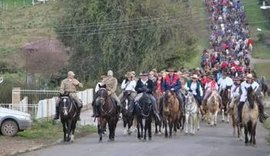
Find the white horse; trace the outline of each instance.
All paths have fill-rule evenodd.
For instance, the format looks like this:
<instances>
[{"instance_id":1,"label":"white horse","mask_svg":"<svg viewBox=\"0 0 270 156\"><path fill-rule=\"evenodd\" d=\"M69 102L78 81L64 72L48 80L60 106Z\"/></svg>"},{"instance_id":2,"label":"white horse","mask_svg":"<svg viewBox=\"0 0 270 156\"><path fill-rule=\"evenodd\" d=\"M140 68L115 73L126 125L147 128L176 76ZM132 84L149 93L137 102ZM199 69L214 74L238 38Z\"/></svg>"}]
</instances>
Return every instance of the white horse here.
<instances>
[{"instance_id":1,"label":"white horse","mask_svg":"<svg viewBox=\"0 0 270 156\"><path fill-rule=\"evenodd\" d=\"M190 134L194 135L196 131L196 127L198 131L200 129L200 125L199 120L200 122L199 115L199 109L196 100L191 92L188 92L187 96L186 96L185 113L185 134L188 134L188 130L190 130Z\"/></svg>"}]
</instances>

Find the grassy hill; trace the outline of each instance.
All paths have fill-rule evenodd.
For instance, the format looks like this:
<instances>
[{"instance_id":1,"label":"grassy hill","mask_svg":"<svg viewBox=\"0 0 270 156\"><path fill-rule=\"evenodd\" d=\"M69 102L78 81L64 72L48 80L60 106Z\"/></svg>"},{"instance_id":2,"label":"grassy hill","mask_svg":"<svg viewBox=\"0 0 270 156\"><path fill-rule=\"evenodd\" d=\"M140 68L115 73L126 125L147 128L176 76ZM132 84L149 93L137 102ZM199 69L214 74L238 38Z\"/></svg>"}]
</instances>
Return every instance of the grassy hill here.
<instances>
[{"instance_id":1,"label":"grassy hill","mask_svg":"<svg viewBox=\"0 0 270 156\"><path fill-rule=\"evenodd\" d=\"M47 38L55 38L54 28L53 26L57 18L60 14L61 10L54 5L55 2L51 2L51 3L40 5L33 6L24 8L20 7L13 9L4 10L0 11L0 55L1 61L5 61L5 59L8 59L16 54L20 52L20 48L24 46L26 43L37 40Z\"/></svg>"}]
</instances>

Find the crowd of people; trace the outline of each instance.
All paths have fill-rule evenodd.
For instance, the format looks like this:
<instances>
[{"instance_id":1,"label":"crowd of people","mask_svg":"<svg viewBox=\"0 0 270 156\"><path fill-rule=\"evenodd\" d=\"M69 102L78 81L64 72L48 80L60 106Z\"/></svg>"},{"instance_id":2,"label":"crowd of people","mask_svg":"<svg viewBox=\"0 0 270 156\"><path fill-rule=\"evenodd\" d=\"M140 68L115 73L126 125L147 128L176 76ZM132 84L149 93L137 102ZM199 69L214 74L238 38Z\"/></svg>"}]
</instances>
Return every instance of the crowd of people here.
<instances>
[{"instance_id":1,"label":"crowd of people","mask_svg":"<svg viewBox=\"0 0 270 156\"><path fill-rule=\"evenodd\" d=\"M243 105L247 99L247 93L245 88L251 86L258 94L256 101L258 103L261 123L266 118L261 98L259 98L260 86L257 80L256 74L250 65L251 55L254 42L249 36L249 28L244 11L244 7L239 0L204 0L210 16L210 24L209 28L210 32L209 43L209 48L204 50L201 57L201 67L194 69L179 69L170 67L165 71L158 72L154 69L149 72L141 72L137 78L135 71L127 72L126 77L121 84L121 92L118 97L116 94L118 83L117 79L113 75L113 71L109 70L106 76L101 76L102 80L97 86L95 90L96 92L101 85L105 85L109 93L116 102L118 107L118 111L120 114L121 106L121 102L123 98L123 93L128 91L134 99L134 105L138 102L144 91L149 94L154 106L154 113L157 119L160 119L158 110L156 105L156 94L161 94L161 97L168 90L175 92L180 103L185 104L185 95L187 91L192 92L197 101L202 112L208 96L209 97L213 90L218 90L220 94L228 87L231 88L231 97L239 97L238 112L240 123L241 121L241 112ZM94 113L94 117L99 117L99 109L93 102ZM133 109L130 110L132 113Z\"/></svg>"}]
</instances>

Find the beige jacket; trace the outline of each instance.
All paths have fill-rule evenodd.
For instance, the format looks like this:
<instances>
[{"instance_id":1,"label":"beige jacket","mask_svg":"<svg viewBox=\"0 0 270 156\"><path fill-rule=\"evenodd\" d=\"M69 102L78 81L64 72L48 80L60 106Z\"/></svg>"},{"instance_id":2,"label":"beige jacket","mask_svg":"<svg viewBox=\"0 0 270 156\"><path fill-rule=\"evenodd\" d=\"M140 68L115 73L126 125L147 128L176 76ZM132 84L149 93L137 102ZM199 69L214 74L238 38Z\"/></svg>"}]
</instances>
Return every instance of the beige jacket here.
<instances>
[{"instance_id":1,"label":"beige jacket","mask_svg":"<svg viewBox=\"0 0 270 156\"><path fill-rule=\"evenodd\" d=\"M110 95L115 93L117 89L118 82L116 78L112 77L110 77L106 78L106 79L102 81L102 85L106 85L106 89L108 90L109 94Z\"/></svg>"},{"instance_id":2,"label":"beige jacket","mask_svg":"<svg viewBox=\"0 0 270 156\"><path fill-rule=\"evenodd\" d=\"M73 78L74 79L67 78L63 80L60 87L60 93L62 94L66 91L71 93L75 93L77 91L77 87L83 87L82 83L80 83L77 79Z\"/></svg>"}]
</instances>

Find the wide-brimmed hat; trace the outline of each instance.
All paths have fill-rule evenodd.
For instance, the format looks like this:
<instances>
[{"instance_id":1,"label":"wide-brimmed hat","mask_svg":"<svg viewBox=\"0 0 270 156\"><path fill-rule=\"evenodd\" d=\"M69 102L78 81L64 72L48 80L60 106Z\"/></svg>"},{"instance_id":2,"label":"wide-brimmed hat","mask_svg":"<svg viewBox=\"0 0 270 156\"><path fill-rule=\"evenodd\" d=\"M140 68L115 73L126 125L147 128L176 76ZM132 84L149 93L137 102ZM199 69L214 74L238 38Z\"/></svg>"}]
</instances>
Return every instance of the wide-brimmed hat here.
<instances>
[{"instance_id":1,"label":"wide-brimmed hat","mask_svg":"<svg viewBox=\"0 0 270 156\"><path fill-rule=\"evenodd\" d=\"M190 77L193 79L199 79L198 75L196 74L194 74Z\"/></svg>"},{"instance_id":2,"label":"wide-brimmed hat","mask_svg":"<svg viewBox=\"0 0 270 156\"><path fill-rule=\"evenodd\" d=\"M234 79L233 77L233 81L241 81L243 79L239 77L235 77Z\"/></svg>"},{"instance_id":3,"label":"wide-brimmed hat","mask_svg":"<svg viewBox=\"0 0 270 156\"><path fill-rule=\"evenodd\" d=\"M148 76L150 74L148 72L144 71L141 73L140 72L140 76Z\"/></svg>"},{"instance_id":4,"label":"wide-brimmed hat","mask_svg":"<svg viewBox=\"0 0 270 156\"><path fill-rule=\"evenodd\" d=\"M111 70L110 69L107 73L108 76L113 76L113 71Z\"/></svg>"}]
</instances>

